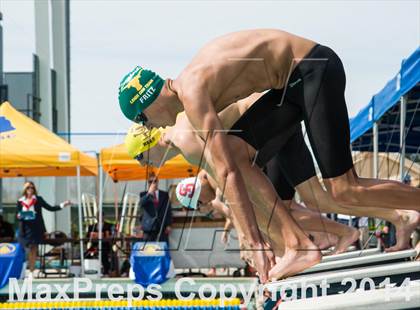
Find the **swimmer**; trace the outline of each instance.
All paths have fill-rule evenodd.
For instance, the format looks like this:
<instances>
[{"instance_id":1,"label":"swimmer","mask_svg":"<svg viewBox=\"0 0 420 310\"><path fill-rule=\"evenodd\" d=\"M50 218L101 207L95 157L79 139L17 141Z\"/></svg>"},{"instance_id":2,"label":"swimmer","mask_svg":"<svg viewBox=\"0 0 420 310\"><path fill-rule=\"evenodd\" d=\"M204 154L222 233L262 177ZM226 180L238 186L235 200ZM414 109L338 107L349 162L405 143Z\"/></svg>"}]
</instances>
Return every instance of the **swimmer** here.
<instances>
[{"instance_id":1,"label":"swimmer","mask_svg":"<svg viewBox=\"0 0 420 310\"><path fill-rule=\"evenodd\" d=\"M201 163L203 150L205 149L204 143L192 128L184 113L179 115L176 126L163 129L159 129L153 128L150 132L144 126L138 125L134 125L130 130L126 138L126 143L130 157L136 158L143 164L150 164L157 167L164 164L166 160L175 156L181 153L190 163L200 166L201 165L213 176L212 165L208 165L208 160L212 160L212 156L206 156L206 161ZM288 244L281 231L282 227L279 223L279 219L283 215L279 211L280 200L270 182L260 169L249 164L245 164L240 171L247 168L255 170L261 173L263 178L255 183L259 185L250 192L250 187L255 187L254 184L247 184L247 189L254 200L254 204L260 207L258 216L269 219L273 209L277 210L273 214L273 219L270 226L271 237L279 244L283 239ZM312 250L301 254L300 257L313 258L311 266L319 262L321 257L319 250L306 235L302 232L311 244ZM290 274L295 274L307 268L304 264L295 264L295 269L290 269ZM240 144L239 150L244 142L238 137L230 136L229 144L235 141ZM239 222L237 226L244 233L245 237L247 251L254 253L248 246L248 239ZM269 269L273 261L269 259L272 255L266 251L267 257L267 262ZM232 207L233 218L237 220L236 215ZM261 190L263 187L267 189L263 193ZM264 249L267 249L266 244L263 244ZM256 266L255 257L252 258ZM255 180L253 177L247 180ZM259 229L256 234L260 235ZM300 229L296 223L297 229ZM291 259L290 256L285 259ZM281 263L282 266L286 265Z\"/></svg>"},{"instance_id":2,"label":"swimmer","mask_svg":"<svg viewBox=\"0 0 420 310\"><path fill-rule=\"evenodd\" d=\"M315 237L315 244L322 249L326 249L338 243L342 244L341 240L352 241L344 249L336 248L337 253L344 252L350 244L357 240L359 236L359 232L353 228L330 220L324 217L320 214L312 211L302 206L293 200L290 201L291 214L297 222L309 236ZM189 178L182 181L177 185L176 191L176 195L181 204L188 208L195 209L199 206L205 205L208 208L213 208L224 215L227 219L231 219L235 227L236 226L227 202L223 202L221 192L217 187L216 183L213 179L205 170L201 170L196 178ZM257 222L263 233L269 241L274 242L270 237L270 228L269 218L264 218L259 216L258 208L254 206L257 217ZM275 250L277 254L281 250L283 244L275 244ZM339 238L331 237L331 235L337 236Z\"/></svg>"},{"instance_id":3,"label":"swimmer","mask_svg":"<svg viewBox=\"0 0 420 310\"><path fill-rule=\"evenodd\" d=\"M401 216L394 210L375 208L345 208L336 203L327 192L323 190L316 176L311 156L303 140L303 136L299 126L299 131L295 131L285 142L277 140L275 145L284 145L280 153L289 163L283 173L287 176L288 182L277 172L281 169L274 167L268 170L268 174L279 196L285 200L291 201L294 195L294 186L298 188L299 193L305 204L318 212L339 213L360 216L376 216L391 221L399 227L405 227L397 223L413 223L418 214L414 211L401 211L407 220L403 221ZM165 128L160 138L156 140L153 148L143 154L142 163L148 162L156 166L163 164L165 160L182 153L186 159L199 166L203 148L201 139L196 139L187 118L181 113L177 119L175 126ZM246 99L241 100L219 113L219 117L226 128L231 127L242 120L244 113L262 94L255 94ZM251 146L247 145L246 156L243 162L254 162L259 163L267 158L266 153L270 152L268 143L267 147L257 153ZM348 238L342 238L334 253L342 253L357 237L357 233L348 234ZM231 132L228 137L230 145L236 142L235 132ZM236 125L246 138L247 132ZM137 152L130 154L134 157ZM264 166L264 161L259 165ZM409 237L404 239L408 242ZM241 149L236 146L236 150ZM294 128L289 131L293 132Z\"/></svg>"},{"instance_id":4,"label":"swimmer","mask_svg":"<svg viewBox=\"0 0 420 310\"><path fill-rule=\"evenodd\" d=\"M177 155L181 152L187 160L196 165L200 164L201 155L204 149L203 142L195 133L184 114L180 114L175 126L164 130L152 129L148 135L146 140L142 139L142 135L138 133L148 130L142 126L135 126L136 130L127 135L127 141L130 156L139 158L143 164L148 163L158 167L165 160ZM271 197L266 197L266 193L261 194L257 189L252 191L257 205L261 206L268 205L265 212L260 212L265 218L269 218L272 211L271 205L275 208L276 204L279 199L267 178L263 178L259 184L265 184L270 190ZM233 116L236 115L234 109L230 108L225 111L221 112L221 118L228 123L233 122ZM277 209L274 215L272 225L269 226L273 231L271 235L273 239L280 238L280 234L274 231L280 227L276 221L278 217ZM229 143L237 143L244 145L241 139L231 135ZM259 169L250 165L244 165L252 169ZM317 255L317 252L313 251L307 255ZM247 185L254 187L252 183ZM317 227L323 227L319 223ZM138 154L142 154L140 159ZM146 148L149 150L147 153Z\"/></svg>"},{"instance_id":5,"label":"swimmer","mask_svg":"<svg viewBox=\"0 0 420 310\"><path fill-rule=\"evenodd\" d=\"M254 149L260 149L271 139L283 134L294 123L304 120L315 156L328 190L337 202L395 209L395 205L402 204L407 209L420 210L420 191L393 181L359 178L354 171L350 148L348 116L344 98L345 78L344 68L338 56L329 48L303 38L279 30L264 29L235 32L218 38L205 45L175 80L164 80L157 74L149 70L137 67L123 78L119 88L119 102L124 115L133 121L140 122L156 127L174 124L178 113L184 110L193 127L206 143L206 157L212 155L212 160L207 160L213 167L219 188L224 188L227 199L231 202L232 209L254 252L253 256L262 282L267 281L268 262L263 250L263 243L258 233L255 216L244 183L244 178L252 176L258 183L263 177L262 172L250 171L248 176L242 175L235 163L233 150L229 144L217 113L238 100L256 92L268 91L261 99L267 113L260 115L253 114L252 123L248 123L255 137ZM304 270L319 261L320 256L309 254L315 247L293 220L280 200L275 202L278 206L280 230L287 244L286 249L287 254L282 263L282 270ZM283 113L285 105L295 107L295 113ZM272 191L264 186L261 191Z\"/></svg>"}]
</instances>

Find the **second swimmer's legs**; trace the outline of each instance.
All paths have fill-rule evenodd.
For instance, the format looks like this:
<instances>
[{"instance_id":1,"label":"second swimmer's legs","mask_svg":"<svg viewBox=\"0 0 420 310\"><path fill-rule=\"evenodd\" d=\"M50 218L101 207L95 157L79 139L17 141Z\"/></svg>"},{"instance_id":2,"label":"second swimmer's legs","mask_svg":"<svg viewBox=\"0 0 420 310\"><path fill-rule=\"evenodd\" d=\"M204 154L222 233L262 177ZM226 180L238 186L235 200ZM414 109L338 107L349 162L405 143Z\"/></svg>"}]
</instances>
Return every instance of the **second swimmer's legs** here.
<instances>
[{"instance_id":1,"label":"second swimmer's legs","mask_svg":"<svg viewBox=\"0 0 420 310\"><path fill-rule=\"evenodd\" d=\"M282 258L270 272L270 278L282 278L296 274L318 263L321 259L321 255L319 250L300 228L291 216L286 208L278 196L272 184L259 168L251 164L248 158L240 158L241 154L247 154L246 150L245 152L237 152L236 160L239 168L246 183L248 193L253 204L258 206L265 215L271 218L269 225L266 229L268 236L275 241L281 237L284 242L285 250ZM235 142L239 144L234 149L248 148L243 141L236 137Z\"/></svg>"},{"instance_id":2,"label":"second swimmer's legs","mask_svg":"<svg viewBox=\"0 0 420 310\"><path fill-rule=\"evenodd\" d=\"M327 218L322 216L322 214L310 210L300 205L293 201L291 204L291 213L295 220L296 220L303 230L308 231L325 232L330 233L336 235L339 239L334 251L334 254L337 254L345 252L349 246L353 244L358 239L360 234L358 230L352 227L338 223Z\"/></svg>"}]
</instances>

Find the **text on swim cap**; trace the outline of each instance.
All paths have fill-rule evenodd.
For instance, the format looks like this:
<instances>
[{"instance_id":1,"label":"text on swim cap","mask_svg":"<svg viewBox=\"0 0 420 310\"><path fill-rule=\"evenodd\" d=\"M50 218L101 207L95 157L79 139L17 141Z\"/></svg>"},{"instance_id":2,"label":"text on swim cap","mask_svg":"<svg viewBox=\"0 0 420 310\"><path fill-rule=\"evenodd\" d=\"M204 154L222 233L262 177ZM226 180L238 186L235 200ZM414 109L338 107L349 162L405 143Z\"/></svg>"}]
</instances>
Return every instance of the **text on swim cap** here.
<instances>
[{"instance_id":1,"label":"text on swim cap","mask_svg":"<svg viewBox=\"0 0 420 310\"><path fill-rule=\"evenodd\" d=\"M143 146L146 146L152 144L155 140L155 138L153 137L148 140L144 142L143 141Z\"/></svg>"},{"instance_id":2,"label":"text on swim cap","mask_svg":"<svg viewBox=\"0 0 420 310\"><path fill-rule=\"evenodd\" d=\"M152 96L156 90L152 85L144 94L142 94L147 87L142 88L130 101L130 104L132 104L140 98L141 105L142 104L143 104L145 100L146 100ZM152 82L152 79L151 81L148 82Z\"/></svg>"},{"instance_id":3,"label":"text on swim cap","mask_svg":"<svg viewBox=\"0 0 420 310\"><path fill-rule=\"evenodd\" d=\"M192 198L194 193L194 184L190 184L192 183L188 184L181 184L181 185L179 189L179 193L180 195L185 197Z\"/></svg>"}]
</instances>

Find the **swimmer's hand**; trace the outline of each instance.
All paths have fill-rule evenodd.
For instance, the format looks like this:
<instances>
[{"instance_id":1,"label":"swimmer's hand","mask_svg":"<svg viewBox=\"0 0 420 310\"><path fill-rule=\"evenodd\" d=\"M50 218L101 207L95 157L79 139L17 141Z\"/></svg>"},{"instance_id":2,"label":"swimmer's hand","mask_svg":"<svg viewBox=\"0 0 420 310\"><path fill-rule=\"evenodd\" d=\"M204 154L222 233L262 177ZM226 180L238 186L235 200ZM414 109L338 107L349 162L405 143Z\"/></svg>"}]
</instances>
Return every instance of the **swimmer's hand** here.
<instances>
[{"instance_id":1,"label":"swimmer's hand","mask_svg":"<svg viewBox=\"0 0 420 310\"><path fill-rule=\"evenodd\" d=\"M228 243L229 235L229 231L224 230L221 237L221 242L225 245L229 244Z\"/></svg>"},{"instance_id":2,"label":"swimmer's hand","mask_svg":"<svg viewBox=\"0 0 420 310\"><path fill-rule=\"evenodd\" d=\"M263 245L259 246L261 247L256 247L253 251L253 261L259 277L261 283L264 284L268 282L268 273L270 269L271 264L267 255L265 249Z\"/></svg>"}]
</instances>

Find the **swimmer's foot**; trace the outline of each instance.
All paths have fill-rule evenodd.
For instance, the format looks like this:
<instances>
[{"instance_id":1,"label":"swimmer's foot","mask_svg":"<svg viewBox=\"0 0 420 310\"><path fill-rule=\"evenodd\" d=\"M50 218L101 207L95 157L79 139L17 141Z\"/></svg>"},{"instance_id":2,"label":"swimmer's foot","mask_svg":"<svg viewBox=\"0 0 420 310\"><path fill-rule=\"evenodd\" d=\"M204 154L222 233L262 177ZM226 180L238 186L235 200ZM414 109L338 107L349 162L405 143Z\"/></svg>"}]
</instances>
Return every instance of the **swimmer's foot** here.
<instances>
[{"instance_id":1,"label":"swimmer's foot","mask_svg":"<svg viewBox=\"0 0 420 310\"><path fill-rule=\"evenodd\" d=\"M351 228L350 227L350 232L345 235L340 237L338 242L333 252L333 254L338 254L346 252L349 246L350 246L359 239L360 233L357 229Z\"/></svg>"},{"instance_id":2,"label":"swimmer's foot","mask_svg":"<svg viewBox=\"0 0 420 310\"><path fill-rule=\"evenodd\" d=\"M263 243L258 246L251 247L249 243L243 240L241 247L241 258L245 260L248 264L256 270L261 283L266 283L268 280L268 273L274 260L274 255L271 249L267 243Z\"/></svg>"},{"instance_id":3,"label":"swimmer's foot","mask_svg":"<svg viewBox=\"0 0 420 310\"><path fill-rule=\"evenodd\" d=\"M420 242L418 242L414 249L416 252L417 253L415 258L413 259L416 261L420 261Z\"/></svg>"},{"instance_id":4,"label":"swimmer's foot","mask_svg":"<svg viewBox=\"0 0 420 310\"><path fill-rule=\"evenodd\" d=\"M305 247L303 247L296 249L285 249L285 254L280 258L276 257L276 264L269 272L269 278L275 280L281 279L285 278L289 276L295 275L317 264L321 261L321 255L320 251L316 246L311 243Z\"/></svg>"},{"instance_id":5,"label":"swimmer's foot","mask_svg":"<svg viewBox=\"0 0 420 310\"><path fill-rule=\"evenodd\" d=\"M314 244L321 250L327 250L332 247L336 246L339 240L337 236L327 233L317 233L311 232L311 236L312 235L314 239L313 240Z\"/></svg>"},{"instance_id":6,"label":"swimmer's foot","mask_svg":"<svg viewBox=\"0 0 420 310\"><path fill-rule=\"evenodd\" d=\"M416 211L406 210L396 211L401 215L401 219L398 224L395 225L396 229L396 237L397 243L393 246L385 249L386 252L392 252L405 250L411 248L410 241L411 235L420 223L420 213Z\"/></svg>"},{"instance_id":7,"label":"swimmer's foot","mask_svg":"<svg viewBox=\"0 0 420 310\"><path fill-rule=\"evenodd\" d=\"M265 250L263 246L259 247L261 248L256 247L255 249L254 247L253 257L253 261L255 265L255 269L256 269L261 283L265 283L269 280L268 276L271 264Z\"/></svg>"},{"instance_id":8,"label":"swimmer's foot","mask_svg":"<svg viewBox=\"0 0 420 310\"><path fill-rule=\"evenodd\" d=\"M255 264L253 260L252 252L246 250L246 245L247 243L243 240L240 244L240 256L241 260L245 261L247 264L253 268L255 268Z\"/></svg>"}]
</instances>

